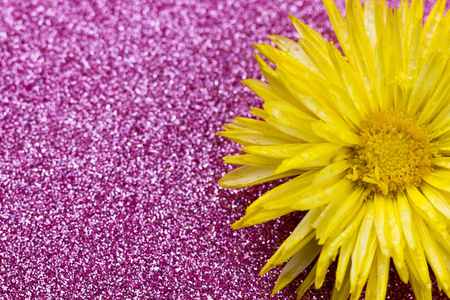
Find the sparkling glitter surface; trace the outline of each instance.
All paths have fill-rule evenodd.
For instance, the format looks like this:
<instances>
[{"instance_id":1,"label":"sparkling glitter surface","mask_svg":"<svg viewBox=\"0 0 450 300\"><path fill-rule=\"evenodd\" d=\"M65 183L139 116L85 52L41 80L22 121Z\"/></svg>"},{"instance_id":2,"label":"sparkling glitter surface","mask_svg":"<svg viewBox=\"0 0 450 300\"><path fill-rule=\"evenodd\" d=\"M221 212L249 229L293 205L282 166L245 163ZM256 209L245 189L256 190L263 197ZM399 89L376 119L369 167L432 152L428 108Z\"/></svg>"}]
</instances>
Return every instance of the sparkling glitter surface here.
<instances>
[{"instance_id":1,"label":"sparkling glitter surface","mask_svg":"<svg viewBox=\"0 0 450 300\"><path fill-rule=\"evenodd\" d=\"M268 42L267 34L279 34L298 39L287 14L293 14L320 32L329 40L335 39L320 0L306 1L267 0L228 1L167 0L131 1L1 0L0 6L0 299L268 299L277 277L279 268L260 277L259 270L300 220L304 213L296 213L271 222L233 232L229 226L242 216L246 206L277 182L239 190L225 190L217 186L217 180L233 167L222 164L221 156L240 151L235 144L214 134L235 116L249 116L249 107L261 107L262 101L239 82L246 78L261 78L251 47L254 42ZM392 299L413 299L412 291L392 271L387 296ZM333 267L322 290L310 289L303 299L328 299L333 286ZM272 299L295 299L295 289L305 277L305 273ZM436 299L443 297L434 285ZM431 0L424 11L429 12Z\"/></svg>"}]
</instances>

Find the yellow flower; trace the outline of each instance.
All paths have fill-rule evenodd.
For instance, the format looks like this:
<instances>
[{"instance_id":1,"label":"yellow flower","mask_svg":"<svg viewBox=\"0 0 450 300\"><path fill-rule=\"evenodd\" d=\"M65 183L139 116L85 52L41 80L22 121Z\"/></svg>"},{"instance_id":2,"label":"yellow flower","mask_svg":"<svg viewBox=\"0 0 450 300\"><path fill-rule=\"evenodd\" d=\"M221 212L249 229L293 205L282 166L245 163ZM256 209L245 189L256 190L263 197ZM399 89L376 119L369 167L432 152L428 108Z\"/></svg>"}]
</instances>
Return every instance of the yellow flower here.
<instances>
[{"instance_id":1,"label":"yellow flower","mask_svg":"<svg viewBox=\"0 0 450 300\"><path fill-rule=\"evenodd\" d=\"M256 59L268 83L251 79L243 82L264 99L263 109L253 109L251 113L265 121L238 117L219 134L243 145L246 155L224 156L224 162L241 166L224 176L219 183L225 188L240 188L286 177L295 177L263 195L247 208L245 216L232 227L240 228L264 222L298 210L309 211L297 227L262 269L262 274L290 259L281 272L273 292L278 292L314 261L314 267L298 290L299 298L314 282L316 289L321 287L330 264L337 259L336 278L332 299L358 299L366 285L366 299L385 299L391 258L401 279L411 284L417 299L432 299L429 265L436 276L438 287L450 296L450 71L450 13L444 16L445 0L438 0L423 26L423 0L401 1L399 8L389 9L385 1L367 0L363 8L358 0L347 0L345 19L331 0L323 1L345 56L330 42L326 42L319 34L292 16L291 20L301 37L298 43L280 36L270 36L279 49L266 44L258 44L254 47L277 68L272 68L256 53Z\"/></svg>"}]
</instances>

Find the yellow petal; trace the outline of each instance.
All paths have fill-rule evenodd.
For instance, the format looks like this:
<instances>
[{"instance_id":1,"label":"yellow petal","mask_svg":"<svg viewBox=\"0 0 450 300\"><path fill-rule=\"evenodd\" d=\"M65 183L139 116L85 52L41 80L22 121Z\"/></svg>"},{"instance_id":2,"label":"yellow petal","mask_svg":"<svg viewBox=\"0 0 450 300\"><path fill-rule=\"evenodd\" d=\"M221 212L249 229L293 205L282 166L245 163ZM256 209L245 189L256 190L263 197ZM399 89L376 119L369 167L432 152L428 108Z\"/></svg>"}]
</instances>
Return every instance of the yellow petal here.
<instances>
[{"instance_id":1,"label":"yellow petal","mask_svg":"<svg viewBox=\"0 0 450 300\"><path fill-rule=\"evenodd\" d=\"M430 231L430 233L443 248L445 251L450 253L450 236L448 231L437 233L439 232L434 231Z\"/></svg>"},{"instance_id":2,"label":"yellow petal","mask_svg":"<svg viewBox=\"0 0 450 300\"><path fill-rule=\"evenodd\" d=\"M313 238L309 242L294 255L282 270L277 279L276 284L272 292L272 296L284 287L294 279L309 266L316 257L320 252L321 248Z\"/></svg>"},{"instance_id":3,"label":"yellow petal","mask_svg":"<svg viewBox=\"0 0 450 300\"><path fill-rule=\"evenodd\" d=\"M437 246L438 248L439 253L441 253L443 259L447 270L450 270L450 254L445 250L438 244ZM444 291L448 297L450 293L450 290L444 290Z\"/></svg>"},{"instance_id":4,"label":"yellow petal","mask_svg":"<svg viewBox=\"0 0 450 300\"><path fill-rule=\"evenodd\" d=\"M370 255L372 245L376 240L376 234L373 227L374 215L374 206L373 201L368 201L367 208L365 216L362 221L359 231L357 235L357 239L355 245L352 255L351 275L351 281L350 279L352 297L356 294L359 287L359 283L362 276L363 271L367 263L373 259Z\"/></svg>"},{"instance_id":5,"label":"yellow petal","mask_svg":"<svg viewBox=\"0 0 450 300\"><path fill-rule=\"evenodd\" d=\"M445 191L450 192L450 171L438 170L436 170L428 174L422 176L422 179L430 185L434 187Z\"/></svg>"},{"instance_id":6,"label":"yellow petal","mask_svg":"<svg viewBox=\"0 0 450 300\"><path fill-rule=\"evenodd\" d=\"M326 54L325 45L326 42L320 34L320 33L312 29L298 19L294 16L293 15L289 15L289 17L295 29L296 29L300 36L300 40L306 40L311 43L311 44L316 52L317 51L323 58L327 58ZM311 58L309 55L308 56Z\"/></svg>"},{"instance_id":7,"label":"yellow petal","mask_svg":"<svg viewBox=\"0 0 450 300\"><path fill-rule=\"evenodd\" d=\"M437 147L440 153L445 155L449 155L450 153L450 141L446 141L444 142L440 142Z\"/></svg>"},{"instance_id":8,"label":"yellow petal","mask_svg":"<svg viewBox=\"0 0 450 300\"><path fill-rule=\"evenodd\" d=\"M339 257L338 264L336 272L336 276L335 285L337 289L343 288L342 286L345 282L347 280L345 275L349 268L348 267L350 258L354 249L355 244L358 236L355 234L350 236L349 236L348 240L342 246ZM360 210L363 212L361 218L361 222L363 215L364 217L367 206L368 205L364 205L365 210ZM359 227L359 222L358 225ZM351 276L346 276L349 277Z\"/></svg>"},{"instance_id":9,"label":"yellow petal","mask_svg":"<svg viewBox=\"0 0 450 300\"><path fill-rule=\"evenodd\" d=\"M276 35L270 35L269 37L277 46L288 54L296 59L303 65L315 72L317 72L317 69L308 56L303 50L300 45L300 44L282 36Z\"/></svg>"},{"instance_id":10,"label":"yellow petal","mask_svg":"<svg viewBox=\"0 0 450 300\"><path fill-rule=\"evenodd\" d=\"M397 207L390 198L386 203L387 218L389 226L389 235L392 245L392 254L394 263L397 270L401 279L406 283L408 280L408 272L405 264L404 255L404 251L405 243L400 222L399 214L397 210Z\"/></svg>"},{"instance_id":11,"label":"yellow petal","mask_svg":"<svg viewBox=\"0 0 450 300\"><path fill-rule=\"evenodd\" d=\"M360 187L355 189L345 201L340 208L335 211L335 213L329 222L318 225L326 228L322 232L322 228L318 227L318 231L322 233L318 235L319 240L319 244L323 244L330 235L339 233L350 223L343 233L338 235L337 239L330 241L337 249L345 239L347 239L349 234L359 226L358 220L363 219L360 210L365 210L363 204L368 192L363 190L365 189Z\"/></svg>"},{"instance_id":12,"label":"yellow petal","mask_svg":"<svg viewBox=\"0 0 450 300\"><path fill-rule=\"evenodd\" d=\"M255 43L254 48L271 62L276 65L281 60L286 56L284 51L278 49L269 44L265 43L262 44L256 44Z\"/></svg>"},{"instance_id":13,"label":"yellow petal","mask_svg":"<svg viewBox=\"0 0 450 300\"><path fill-rule=\"evenodd\" d=\"M348 0L346 7L347 11L346 13L347 27L347 31L349 34L349 41L351 49L351 54L346 56L357 69L362 79L368 95L369 102L373 112L379 109L373 78L374 72L374 55L370 48L370 44L366 32L364 31L364 27L362 19L362 12L360 6L359 1L355 0Z\"/></svg>"},{"instance_id":14,"label":"yellow petal","mask_svg":"<svg viewBox=\"0 0 450 300\"><path fill-rule=\"evenodd\" d=\"M340 174L350 168L353 165L347 160L342 160L331 164L325 167L316 173L312 183L314 186L318 186L326 180Z\"/></svg>"},{"instance_id":15,"label":"yellow petal","mask_svg":"<svg viewBox=\"0 0 450 300\"><path fill-rule=\"evenodd\" d=\"M266 222L280 217L296 210L289 207L280 208L280 209L267 210L262 207L258 207L252 211L246 213L244 217L243 217L238 221L231 225L231 229L238 229Z\"/></svg>"},{"instance_id":16,"label":"yellow petal","mask_svg":"<svg viewBox=\"0 0 450 300\"><path fill-rule=\"evenodd\" d=\"M329 0L322 0L328 14L330 21L333 27L339 42L342 48L346 54L350 54L350 46L348 40L348 36L346 24L345 20L342 16L334 2L335 1Z\"/></svg>"},{"instance_id":17,"label":"yellow petal","mask_svg":"<svg viewBox=\"0 0 450 300\"><path fill-rule=\"evenodd\" d=\"M347 193L353 189L353 184L346 179L343 179L327 188L308 197L302 198L286 197L285 199L278 201L269 203L263 206L267 209L290 207L296 210L307 210L322 206L332 201L338 197L342 193Z\"/></svg>"},{"instance_id":18,"label":"yellow petal","mask_svg":"<svg viewBox=\"0 0 450 300\"><path fill-rule=\"evenodd\" d=\"M413 249L416 249L418 241L417 242L413 233L414 229L413 230L413 225L411 217L411 208L408 200L404 192L399 192L397 196L397 209L401 222L403 232L408 245Z\"/></svg>"},{"instance_id":19,"label":"yellow petal","mask_svg":"<svg viewBox=\"0 0 450 300\"><path fill-rule=\"evenodd\" d=\"M439 82L441 78L443 72L446 65L442 63L443 59L443 54L437 53L436 54L432 53L427 61L418 76L411 94L407 107L407 111L410 115L414 115L417 111L430 97L434 90L434 88Z\"/></svg>"},{"instance_id":20,"label":"yellow petal","mask_svg":"<svg viewBox=\"0 0 450 300\"><path fill-rule=\"evenodd\" d=\"M343 204L347 198L346 194L335 195L334 200L330 201L327 205L322 206L323 210L319 216L317 218L312 225L316 230L316 239L320 238L323 232L323 231L330 220L333 216L337 209L339 209ZM340 232L337 229L336 227L336 232ZM324 243L319 243L322 244Z\"/></svg>"},{"instance_id":21,"label":"yellow petal","mask_svg":"<svg viewBox=\"0 0 450 300\"><path fill-rule=\"evenodd\" d=\"M311 286L314 282L314 280L316 272L316 265L314 265L314 266L308 275L300 286L297 290L297 299L300 299L304 294Z\"/></svg>"},{"instance_id":22,"label":"yellow petal","mask_svg":"<svg viewBox=\"0 0 450 300\"><path fill-rule=\"evenodd\" d=\"M286 87L292 96L306 107L318 118L327 123L333 123L351 131L350 125L339 115L339 109L330 102L329 95L326 95L326 90L330 84L326 80L319 78L313 74L309 74L300 70L291 64L280 64L277 72L284 81Z\"/></svg>"},{"instance_id":23,"label":"yellow petal","mask_svg":"<svg viewBox=\"0 0 450 300\"><path fill-rule=\"evenodd\" d=\"M253 91L260 97L266 101L266 102L273 103L287 104L283 97L279 95L278 91L269 84L265 82L259 80L253 79L247 79L242 81L242 83L248 87ZM289 105L285 105L287 106L285 107L289 109Z\"/></svg>"},{"instance_id":24,"label":"yellow petal","mask_svg":"<svg viewBox=\"0 0 450 300\"><path fill-rule=\"evenodd\" d=\"M342 284L339 289L335 283L330 300L347 300L349 295L350 289L350 279L349 272L347 272L343 280Z\"/></svg>"},{"instance_id":25,"label":"yellow petal","mask_svg":"<svg viewBox=\"0 0 450 300\"><path fill-rule=\"evenodd\" d=\"M232 228L236 229L256 224L267 221L293 211L295 209L288 207L278 209L268 210L264 208L264 204L273 201L278 201L279 198L283 199L291 195L296 192L300 196L304 195L301 193L310 193L309 187L314 174L311 172L305 172L305 173L290 180L267 192L252 203L246 210L246 215L239 221L233 224Z\"/></svg>"},{"instance_id":26,"label":"yellow petal","mask_svg":"<svg viewBox=\"0 0 450 300\"><path fill-rule=\"evenodd\" d=\"M363 259L360 261L360 265L357 284L353 289L351 285L351 299L359 299L362 291L368 279L375 255L376 250L378 245L376 235L372 229L372 233L369 236L368 244L366 245L367 249L364 254ZM359 253L362 254L362 252Z\"/></svg>"},{"instance_id":27,"label":"yellow petal","mask_svg":"<svg viewBox=\"0 0 450 300\"><path fill-rule=\"evenodd\" d=\"M320 210L311 210L302 220L298 226L296 227L294 231L282 244L261 270L259 275L262 275L266 273L274 267L283 263L294 255L300 250L311 242L317 245L317 243L314 238L315 236L314 228L311 225L312 221L316 218Z\"/></svg>"},{"instance_id":28,"label":"yellow petal","mask_svg":"<svg viewBox=\"0 0 450 300\"><path fill-rule=\"evenodd\" d=\"M255 57L261 71L266 79L277 95L287 103L288 103L309 115L313 116L303 104L295 99L289 92L285 86L284 82L279 76L279 74L270 67L268 65L256 52ZM281 51L276 53L283 55L276 60L290 64L294 63L297 69L307 68L298 63L298 61L286 55Z\"/></svg>"},{"instance_id":29,"label":"yellow petal","mask_svg":"<svg viewBox=\"0 0 450 300\"><path fill-rule=\"evenodd\" d=\"M318 260L316 264L317 267L316 272L315 282L315 286L316 290L321 288L323 284L329 267L331 263L333 258L325 254L325 252L321 252Z\"/></svg>"},{"instance_id":30,"label":"yellow petal","mask_svg":"<svg viewBox=\"0 0 450 300\"><path fill-rule=\"evenodd\" d=\"M322 286L326 273L331 261L334 261L339 249L346 240L350 240L358 228L364 214L365 213L358 213L356 219L346 220L344 224L340 224L339 228L335 228L333 235L333 239L328 241L325 244L317 263L316 288ZM342 228L344 228L348 220L349 221L353 222L341 233ZM321 222L322 225L326 225L328 221L325 217ZM356 214L359 210L359 207L354 207L354 211ZM320 219L325 211L329 209L330 205L321 215L318 219ZM341 209L335 209L332 211L338 211ZM336 207L333 204L331 207L332 208ZM316 235L320 236L319 231ZM361 200L359 204L364 203ZM363 212L365 211L365 209L362 209ZM337 203L338 206L341 203Z\"/></svg>"},{"instance_id":31,"label":"yellow petal","mask_svg":"<svg viewBox=\"0 0 450 300\"><path fill-rule=\"evenodd\" d=\"M448 202L449 197L444 197L442 193L438 191L431 186L423 182L420 186L424 194L433 206L449 220L450 220L450 206Z\"/></svg>"},{"instance_id":32,"label":"yellow petal","mask_svg":"<svg viewBox=\"0 0 450 300\"><path fill-rule=\"evenodd\" d=\"M377 36L375 24L375 8L376 8L374 0L367 0L365 1L364 12L364 25L372 51L374 52L377 41Z\"/></svg>"},{"instance_id":33,"label":"yellow petal","mask_svg":"<svg viewBox=\"0 0 450 300\"><path fill-rule=\"evenodd\" d=\"M393 100L395 99L390 99L388 95L388 89L387 85L388 75L389 62L388 62L385 54L386 50L385 42L386 38L382 35L383 30L380 30L380 32L378 35L378 42L374 51L375 53L375 80L377 95L378 100L379 98L379 105L381 110L385 110L391 108L393 105ZM388 35L389 31L383 34Z\"/></svg>"},{"instance_id":34,"label":"yellow petal","mask_svg":"<svg viewBox=\"0 0 450 300\"><path fill-rule=\"evenodd\" d=\"M403 94L404 90L399 78L401 78L404 71L404 53L405 51L401 36L403 28L402 29L403 24L398 11L394 9L394 15L392 21L392 26L387 28L389 31L391 49L386 57L386 64L382 67L387 69L385 73L388 91L388 97L392 98L394 105L394 108L399 109L404 107L404 102L406 99ZM396 82L401 84L399 86Z\"/></svg>"},{"instance_id":35,"label":"yellow petal","mask_svg":"<svg viewBox=\"0 0 450 300\"><path fill-rule=\"evenodd\" d=\"M414 186L407 186L406 191L407 191L407 195L411 203L415 209L414 209L427 223L430 226L438 231L444 231L446 228L446 224L436 210L431 204L429 200Z\"/></svg>"},{"instance_id":36,"label":"yellow petal","mask_svg":"<svg viewBox=\"0 0 450 300\"><path fill-rule=\"evenodd\" d=\"M255 167L259 168L272 167L276 167L280 162L281 164L281 160L277 159L270 158L249 154L251 155L241 155L225 156L223 157L224 163L231 164L247 166Z\"/></svg>"},{"instance_id":37,"label":"yellow petal","mask_svg":"<svg viewBox=\"0 0 450 300\"><path fill-rule=\"evenodd\" d=\"M434 7L430 13L424 26L422 39L421 44L422 57L425 57L426 55L431 49L429 49L430 44L438 26L439 26L443 16L445 7L446 0L437 0Z\"/></svg>"},{"instance_id":38,"label":"yellow petal","mask_svg":"<svg viewBox=\"0 0 450 300\"><path fill-rule=\"evenodd\" d=\"M286 141L298 142L298 139L296 139L275 128L266 122L259 120L252 119L240 117L236 117L233 121L235 125L252 130L258 131L267 136L280 138Z\"/></svg>"},{"instance_id":39,"label":"yellow petal","mask_svg":"<svg viewBox=\"0 0 450 300\"><path fill-rule=\"evenodd\" d=\"M367 285L366 295L366 299L371 299L384 300L386 295L387 286L389 274L389 256L384 256L380 250L378 250L376 255L376 259L372 268Z\"/></svg>"},{"instance_id":40,"label":"yellow petal","mask_svg":"<svg viewBox=\"0 0 450 300\"><path fill-rule=\"evenodd\" d=\"M275 168L258 168L245 166L235 169L228 173L223 177L218 182L221 187L233 189L241 188L265 182L300 174L302 171L297 170L293 170L286 172L273 175Z\"/></svg>"},{"instance_id":41,"label":"yellow petal","mask_svg":"<svg viewBox=\"0 0 450 300\"><path fill-rule=\"evenodd\" d=\"M312 143L321 142L325 142L325 140L316 135L311 129L311 124L318 121L292 105L282 102L266 101L263 106L267 114L263 117L268 124L285 133L301 140ZM259 112L256 112L257 116L261 117ZM256 111L253 108L252 113Z\"/></svg>"},{"instance_id":42,"label":"yellow petal","mask_svg":"<svg viewBox=\"0 0 450 300\"><path fill-rule=\"evenodd\" d=\"M421 18L414 20L410 20L413 22L411 27L412 31L412 36L408 44L407 51L405 54L406 62L405 66L407 67L406 74L408 80L412 81L416 78L419 71L420 70L419 65L420 41L422 26L422 19Z\"/></svg>"},{"instance_id":43,"label":"yellow petal","mask_svg":"<svg viewBox=\"0 0 450 300\"><path fill-rule=\"evenodd\" d=\"M405 247L405 261L409 268L410 280L413 280L415 277L423 288L430 289L431 287L431 282L427 263L423 247L420 243L414 250L409 247ZM419 235L416 231L416 227L413 224L414 228L413 234L417 237L414 237L418 240L420 239Z\"/></svg>"},{"instance_id":44,"label":"yellow petal","mask_svg":"<svg viewBox=\"0 0 450 300\"><path fill-rule=\"evenodd\" d=\"M448 169L450 169L450 157L437 157L439 158L434 158L434 165L442 167Z\"/></svg>"},{"instance_id":45,"label":"yellow petal","mask_svg":"<svg viewBox=\"0 0 450 300\"><path fill-rule=\"evenodd\" d=\"M218 136L219 135L225 137L235 142L245 146L250 145L278 145L287 143L288 141L279 138L267 136L260 132L255 131L251 130L243 130L241 131L216 132Z\"/></svg>"},{"instance_id":46,"label":"yellow petal","mask_svg":"<svg viewBox=\"0 0 450 300\"><path fill-rule=\"evenodd\" d=\"M314 171L309 171L288 181L269 191L260 197L256 200L247 208L247 212L252 212L254 209L266 206L268 204L276 202L284 202L284 206L289 206L288 202L292 199L304 198L316 193L317 192L322 190L326 186L331 186L342 178L332 178L326 181L319 187L315 187L311 186L311 182L314 177ZM274 207L277 205L273 205Z\"/></svg>"},{"instance_id":47,"label":"yellow petal","mask_svg":"<svg viewBox=\"0 0 450 300\"><path fill-rule=\"evenodd\" d=\"M285 159L277 169L274 174L283 173L289 170L296 169L300 169L304 167L304 165L321 157L327 155L333 157L337 155L341 152L342 146L337 145L329 143L311 144L312 146L307 149L300 151L298 151L296 155Z\"/></svg>"},{"instance_id":48,"label":"yellow petal","mask_svg":"<svg viewBox=\"0 0 450 300\"><path fill-rule=\"evenodd\" d=\"M315 209L309 211L303 218L300 223L294 230L290 236L286 239L282 246L278 247L281 248L291 249L312 231L314 230L312 224L320 214L323 210L319 208ZM286 260L279 259L280 262ZM277 251L283 252L283 250L277 250ZM278 255L274 254L274 257Z\"/></svg>"},{"instance_id":49,"label":"yellow petal","mask_svg":"<svg viewBox=\"0 0 450 300\"><path fill-rule=\"evenodd\" d=\"M434 139L448 132L450 124L450 106L447 106L447 94L450 88L450 75L446 80L447 86L441 85L442 89L440 87L437 91L431 98L430 102L425 109L429 108L429 111L424 110L424 114L428 111L428 118L434 117L434 113L439 113L438 114L431 123L427 126L430 133L430 139ZM435 98L439 97L439 99L435 101ZM446 106L445 108L442 106Z\"/></svg>"},{"instance_id":50,"label":"yellow petal","mask_svg":"<svg viewBox=\"0 0 450 300\"><path fill-rule=\"evenodd\" d=\"M295 138L300 142L304 141L305 142L314 143L327 142L324 139L316 135L311 129L311 124L315 122L310 120L297 118L294 123L289 123L291 122L275 117L269 117L265 119L268 124L281 131Z\"/></svg>"},{"instance_id":51,"label":"yellow petal","mask_svg":"<svg viewBox=\"0 0 450 300\"><path fill-rule=\"evenodd\" d=\"M347 146L359 144L360 140L360 136L352 132L345 129L339 127L333 124L326 124L322 122L316 122L311 124L311 128L317 135L326 140L335 144Z\"/></svg>"},{"instance_id":52,"label":"yellow petal","mask_svg":"<svg viewBox=\"0 0 450 300\"><path fill-rule=\"evenodd\" d=\"M308 152L318 146L324 146L325 144L298 143L297 143L295 144L286 144L271 146L251 146L241 149L245 152L250 154L273 158L282 159L288 158L292 157L296 155L300 152Z\"/></svg>"},{"instance_id":53,"label":"yellow petal","mask_svg":"<svg viewBox=\"0 0 450 300\"><path fill-rule=\"evenodd\" d=\"M377 234L379 243L380 243L381 250L385 256L389 256L390 248L390 243L387 241L391 239L388 234L388 224L385 218L388 212L387 209L387 204L386 202L391 200L386 199L382 194L376 193L374 196L374 220L375 230Z\"/></svg>"},{"instance_id":54,"label":"yellow petal","mask_svg":"<svg viewBox=\"0 0 450 300\"><path fill-rule=\"evenodd\" d=\"M347 90L348 95L348 99L343 98L348 101L341 104L343 112L349 112L352 117L357 113L359 113L360 117L368 117L370 113L370 105L364 87L362 78L357 75L352 67L336 48L336 47L331 44L327 44L328 54L333 65L341 81L340 87ZM354 124L358 125L358 118Z\"/></svg>"},{"instance_id":55,"label":"yellow petal","mask_svg":"<svg viewBox=\"0 0 450 300\"><path fill-rule=\"evenodd\" d=\"M282 99L286 102L293 104L295 107L298 103L298 101L292 101L293 99L289 94L282 81L279 77L275 70L274 70L262 59L258 53L254 53L257 62L259 67L265 78L268 82L270 86L275 92L278 96L278 97ZM243 82L244 84L248 81L244 80ZM284 52L279 52L280 55Z\"/></svg>"},{"instance_id":56,"label":"yellow petal","mask_svg":"<svg viewBox=\"0 0 450 300\"><path fill-rule=\"evenodd\" d=\"M322 38L319 42L315 42L310 38L299 39L299 44L314 64L318 71L318 75L322 77L328 81L333 84L337 84L339 81L338 75L336 74L336 70L334 70L327 52L326 49L327 47L325 42Z\"/></svg>"},{"instance_id":57,"label":"yellow petal","mask_svg":"<svg viewBox=\"0 0 450 300\"><path fill-rule=\"evenodd\" d=\"M405 36L404 32L408 18L409 18L409 5L408 0L401 0L400 4L399 5L399 12L401 20L401 24L402 24L401 28L403 28L403 30L402 35Z\"/></svg>"},{"instance_id":58,"label":"yellow petal","mask_svg":"<svg viewBox=\"0 0 450 300\"><path fill-rule=\"evenodd\" d=\"M433 270L437 280L441 287L445 290L449 290L450 286L450 277L441 253L440 253L435 240L430 234L428 226L424 224L421 218L418 216L415 218L418 229L424 248L428 261Z\"/></svg>"},{"instance_id":59,"label":"yellow petal","mask_svg":"<svg viewBox=\"0 0 450 300\"><path fill-rule=\"evenodd\" d=\"M429 288L426 287L421 284L417 278L413 275L412 275L410 279L410 283L413 290L415 296L417 300L432 300L432 296L431 287Z\"/></svg>"}]
</instances>

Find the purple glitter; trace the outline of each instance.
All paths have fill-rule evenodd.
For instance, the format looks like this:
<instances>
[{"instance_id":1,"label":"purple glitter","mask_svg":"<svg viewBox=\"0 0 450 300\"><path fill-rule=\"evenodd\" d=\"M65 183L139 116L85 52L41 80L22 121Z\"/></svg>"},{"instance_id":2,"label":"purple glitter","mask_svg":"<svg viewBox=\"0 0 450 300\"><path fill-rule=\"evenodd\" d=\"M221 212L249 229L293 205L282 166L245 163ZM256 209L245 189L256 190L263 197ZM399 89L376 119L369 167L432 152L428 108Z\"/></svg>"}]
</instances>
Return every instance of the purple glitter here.
<instances>
[{"instance_id":1,"label":"purple glitter","mask_svg":"<svg viewBox=\"0 0 450 300\"><path fill-rule=\"evenodd\" d=\"M259 278L258 272L304 214L298 213L247 229L232 231L229 226L243 215L246 206L274 184L266 184L237 191L220 189L217 180L232 167L222 164L221 156L238 151L238 146L214 134L235 116L249 116L249 106L261 106L261 100L238 82L246 78L262 78L250 48L254 42L268 42L268 34L278 34L297 39L287 14L293 14L320 32L329 40L335 39L320 0L306 1L264 0L238 1L156 0L112 1L2 0L0 6L0 299L268 299L278 275L277 270ZM392 271L387 295L392 298L412 298L412 292ZM323 289L309 291L304 299L328 299L333 286L332 269ZM305 277L306 272L272 299L295 299L295 289Z\"/></svg>"}]
</instances>

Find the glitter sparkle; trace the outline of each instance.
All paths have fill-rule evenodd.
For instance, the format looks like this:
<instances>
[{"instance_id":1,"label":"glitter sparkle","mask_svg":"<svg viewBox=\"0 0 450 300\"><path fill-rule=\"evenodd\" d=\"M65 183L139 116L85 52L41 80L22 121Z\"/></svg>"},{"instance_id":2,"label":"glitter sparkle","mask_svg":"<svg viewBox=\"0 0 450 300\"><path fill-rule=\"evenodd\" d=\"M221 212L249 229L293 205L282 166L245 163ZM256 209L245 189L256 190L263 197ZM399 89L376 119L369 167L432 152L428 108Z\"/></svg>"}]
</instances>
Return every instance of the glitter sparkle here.
<instances>
[{"instance_id":1,"label":"glitter sparkle","mask_svg":"<svg viewBox=\"0 0 450 300\"><path fill-rule=\"evenodd\" d=\"M0 299L268 299L277 277L276 272L259 277L259 270L304 215L296 214L249 229L233 231L228 227L250 203L274 184L232 192L217 187L216 181L231 168L223 165L221 156L237 151L234 144L214 135L220 126L238 116L247 116L248 107L261 107L261 100L241 86L240 80L261 76L249 47L256 41L266 41L267 33L272 32L295 39L296 35L287 16L293 14L321 32L329 41L335 38L320 0L304 1L127 0L111 1L5 0L0 3L0 270ZM388 297L413 299L412 291L391 271ZM304 299L328 299L333 286L332 278L327 279L321 291L307 291ZM307 269L296 281L271 299L295 299L295 287L307 276Z\"/></svg>"}]
</instances>

